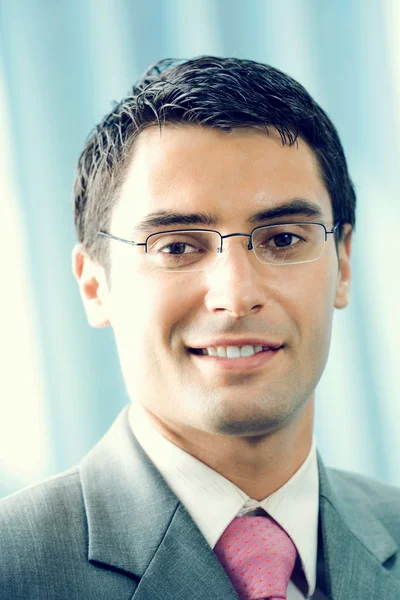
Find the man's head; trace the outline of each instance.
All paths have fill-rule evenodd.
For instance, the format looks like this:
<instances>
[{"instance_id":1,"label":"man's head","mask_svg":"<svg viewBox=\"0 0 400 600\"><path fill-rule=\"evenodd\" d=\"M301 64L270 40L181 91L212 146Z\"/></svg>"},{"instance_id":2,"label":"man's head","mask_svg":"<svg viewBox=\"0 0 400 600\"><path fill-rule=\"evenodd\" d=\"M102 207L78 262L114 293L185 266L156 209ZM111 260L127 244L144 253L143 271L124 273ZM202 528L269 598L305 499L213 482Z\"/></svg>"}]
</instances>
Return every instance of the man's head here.
<instances>
[{"instance_id":1,"label":"man's head","mask_svg":"<svg viewBox=\"0 0 400 600\"><path fill-rule=\"evenodd\" d=\"M351 230L355 222L355 196L338 136L328 117L299 84L276 69L250 61L205 57L181 63L161 62L150 70L133 90L132 95L120 102L93 132L80 159L75 187L75 223L80 244L74 250L74 268L90 324L96 327L112 324L128 392L169 428L188 428L211 433L262 434L299 420L316 387L327 360L334 307L347 306L350 269ZM247 237L225 238L222 252L213 266L201 271L160 271L142 245L137 247L98 235L99 230L143 245L150 233L191 228L218 230L222 235L252 232L255 214L284 206L287 214L258 221L257 225L306 221L320 222L330 231L339 222L336 237L327 234L322 256L318 260L296 264L262 264L248 248ZM213 345L237 345L250 340L281 348L252 360L249 368L195 353L193 349ZM151 212L164 215L175 214L161 225L143 227ZM300 201L312 204L321 217L297 208ZM202 213L203 219L182 217Z\"/></svg>"}]
</instances>

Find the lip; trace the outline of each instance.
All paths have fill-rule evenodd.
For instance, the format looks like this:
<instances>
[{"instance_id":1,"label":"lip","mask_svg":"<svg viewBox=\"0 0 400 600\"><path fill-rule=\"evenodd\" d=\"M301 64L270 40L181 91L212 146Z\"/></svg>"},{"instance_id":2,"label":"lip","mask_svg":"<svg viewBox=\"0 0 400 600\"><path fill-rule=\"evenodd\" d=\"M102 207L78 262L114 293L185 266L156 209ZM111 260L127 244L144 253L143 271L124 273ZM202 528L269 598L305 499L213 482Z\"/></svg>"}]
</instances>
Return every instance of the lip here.
<instances>
[{"instance_id":1,"label":"lip","mask_svg":"<svg viewBox=\"0 0 400 600\"><path fill-rule=\"evenodd\" d=\"M284 347L278 347L280 348L266 350L255 354L249 357L231 358L231 359L192 353L191 354L194 360L200 361L204 368L216 369L226 371L246 371L264 367L267 363L275 358Z\"/></svg>"},{"instance_id":2,"label":"lip","mask_svg":"<svg viewBox=\"0 0 400 600\"><path fill-rule=\"evenodd\" d=\"M198 344L187 348L197 350L204 349L210 347L215 347L222 346L226 347L231 346L239 346L250 345L254 346L259 345L275 350L283 346L282 342L277 342L270 340L266 339L254 338L248 338L244 339L236 338L232 339L226 338L219 338L208 341L203 344Z\"/></svg>"}]
</instances>

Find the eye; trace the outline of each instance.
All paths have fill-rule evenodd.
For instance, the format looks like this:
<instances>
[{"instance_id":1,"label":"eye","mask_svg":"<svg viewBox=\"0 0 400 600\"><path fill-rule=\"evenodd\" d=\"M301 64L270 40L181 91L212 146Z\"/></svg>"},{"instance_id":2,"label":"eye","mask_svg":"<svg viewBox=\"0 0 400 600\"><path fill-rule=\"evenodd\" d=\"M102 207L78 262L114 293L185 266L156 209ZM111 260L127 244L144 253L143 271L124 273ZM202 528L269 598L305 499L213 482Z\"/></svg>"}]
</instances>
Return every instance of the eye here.
<instances>
[{"instance_id":1,"label":"eye","mask_svg":"<svg viewBox=\"0 0 400 600\"><path fill-rule=\"evenodd\" d=\"M189 244L184 242L174 242L164 246L157 251L163 253L176 255L187 254L200 251ZM191 249L191 251L185 252L185 248Z\"/></svg>"},{"instance_id":2,"label":"eye","mask_svg":"<svg viewBox=\"0 0 400 600\"><path fill-rule=\"evenodd\" d=\"M176 256L182 256L205 253L212 248L215 243L214 238L205 232L196 231L194 232L168 232L155 235L150 238L148 245L148 252L153 255Z\"/></svg>"},{"instance_id":3,"label":"eye","mask_svg":"<svg viewBox=\"0 0 400 600\"><path fill-rule=\"evenodd\" d=\"M274 242L276 247L289 247L295 245L294 243L290 243L296 240L298 240L294 242L297 243L302 239L300 237L292 233L288 232L283 232L276 235L275 235L270 239L274 240Z\"/></svg>"}]
</instances>

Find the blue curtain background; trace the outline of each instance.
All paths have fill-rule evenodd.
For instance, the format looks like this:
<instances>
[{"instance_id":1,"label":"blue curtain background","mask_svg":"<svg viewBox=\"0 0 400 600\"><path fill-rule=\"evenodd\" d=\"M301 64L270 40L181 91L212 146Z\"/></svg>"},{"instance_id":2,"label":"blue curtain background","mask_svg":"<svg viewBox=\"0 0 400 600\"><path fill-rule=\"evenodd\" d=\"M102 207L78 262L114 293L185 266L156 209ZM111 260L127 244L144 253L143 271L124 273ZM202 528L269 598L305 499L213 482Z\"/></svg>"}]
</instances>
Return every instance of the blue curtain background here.
<instances>
[{"instance_id":1,"label":"blue curtain background","mask_svg":"<svg viewBox=\"0 0 400 600\"><path fill-rule=\"evenodd\" d=\"M87 134L150 64L164 57L188 58L203 54L248 58L269 63L298 79L330 115L341 136L358 195L358 221L353 253L352 306L336 314L330 359L317 393L316 433L319 449L328 465L360 472L400 486L400 371L398 359L400 277L398 234L399 213L400 45L396 40L400 19L397 0L133 0L0 0L0 147L2 240L0 244L2 334L0 338L0 496L75 465L105 432L121 408L128 402L111 329L93 329L88 325L71 268L71 251L75 241L72 216L72 187L76 163Z\"/></svg>"}]
</instances>

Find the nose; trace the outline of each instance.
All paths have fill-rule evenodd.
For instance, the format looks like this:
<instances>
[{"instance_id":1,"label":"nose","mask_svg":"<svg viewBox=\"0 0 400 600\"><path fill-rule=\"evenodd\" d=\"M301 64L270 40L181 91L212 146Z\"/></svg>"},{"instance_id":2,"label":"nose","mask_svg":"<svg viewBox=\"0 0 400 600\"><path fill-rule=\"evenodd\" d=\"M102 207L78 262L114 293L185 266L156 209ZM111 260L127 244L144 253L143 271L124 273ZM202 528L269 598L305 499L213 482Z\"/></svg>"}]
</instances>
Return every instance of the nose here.
<instances>
[{"instance_id":1,"label":"nose","mask_svg":"<svg viewBox=\"0 0 400 600\"><path fill-rule=\"evenodd\" d=\"M264 265L257 260L253 253L247 249L248 240L236 238L224 243L223 252L219 255L215 265L205 272L207 280L207 292L205 298L205 305L210 312L221 311L226 311L236 318L243 317L251 313L259 312L266 303L266 270Z\"/></svg>"}]
</instances>

